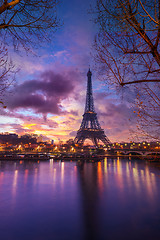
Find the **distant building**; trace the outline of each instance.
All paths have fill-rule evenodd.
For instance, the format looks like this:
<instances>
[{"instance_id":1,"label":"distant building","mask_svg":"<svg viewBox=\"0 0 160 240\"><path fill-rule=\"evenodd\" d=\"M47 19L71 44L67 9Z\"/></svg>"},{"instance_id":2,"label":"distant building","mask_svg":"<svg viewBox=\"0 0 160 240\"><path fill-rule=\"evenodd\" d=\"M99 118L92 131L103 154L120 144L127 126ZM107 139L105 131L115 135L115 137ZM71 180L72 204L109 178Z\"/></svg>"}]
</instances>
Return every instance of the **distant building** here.
<instances>
[{"instance_id":1,"label":"distant building","mask_svg":"<svg viewBox=\"0 0 160 240\"><path fill-rule=\"evenodd\" d=\"M37 142L43 142L43 135L42 134L38 136L37 137Z\"/></svg>"}]
</instances>

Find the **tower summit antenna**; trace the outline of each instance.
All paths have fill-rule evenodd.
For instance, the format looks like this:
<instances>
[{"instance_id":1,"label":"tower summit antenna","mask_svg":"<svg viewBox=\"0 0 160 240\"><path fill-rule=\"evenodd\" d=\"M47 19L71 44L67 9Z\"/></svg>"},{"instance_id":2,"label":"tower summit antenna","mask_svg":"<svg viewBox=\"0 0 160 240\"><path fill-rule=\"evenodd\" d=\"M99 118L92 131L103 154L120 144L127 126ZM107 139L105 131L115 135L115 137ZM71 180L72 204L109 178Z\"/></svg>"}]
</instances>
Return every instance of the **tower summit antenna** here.
<instances>
[{"instance_id":1,"label":"tower summit antenna","mask_svg":"<svg viewBox=\"0 0 160 240\"><path fill-rule=\"evenodd\" d=\"M88 80L87 81L87 88L86 99L85 110L83 116L82 122L80 128L77 132L77 134L74 141L76 142L74 143L79 143L83 144L86 139L91 139L93 143L97 146L98 146L98 141L100 140L106 145L111 143L110 141L105 134L103 129L101 128L99 123L98 121L97 114L95 111L94 107L94 103L92 89L92 78L91 80L92 73L89 68L87 75Z\"/></svg>"}]
</instances>

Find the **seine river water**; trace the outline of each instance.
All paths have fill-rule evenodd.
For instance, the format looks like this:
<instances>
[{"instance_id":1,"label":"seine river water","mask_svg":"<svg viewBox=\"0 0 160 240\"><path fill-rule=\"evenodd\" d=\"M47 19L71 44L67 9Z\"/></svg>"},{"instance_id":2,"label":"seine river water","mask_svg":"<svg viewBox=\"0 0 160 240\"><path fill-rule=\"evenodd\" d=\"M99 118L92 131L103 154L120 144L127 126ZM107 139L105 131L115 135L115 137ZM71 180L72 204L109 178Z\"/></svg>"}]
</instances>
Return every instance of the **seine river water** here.
<instances>
[{"instance_id":1,"label":"seine river water","mask_svg":"<svg viewBox=\"0 0 160 240\"><path fill-rule=\"evenodd\" d=\"M91 240L117 240L121 239L126 240L160 240L160 169L149 162L134 160L114 158L115 159L106 158L104 161L93 163L64 162L51 160L47 162L0 162L0 240Z\"/></svg>"}]
</instances>

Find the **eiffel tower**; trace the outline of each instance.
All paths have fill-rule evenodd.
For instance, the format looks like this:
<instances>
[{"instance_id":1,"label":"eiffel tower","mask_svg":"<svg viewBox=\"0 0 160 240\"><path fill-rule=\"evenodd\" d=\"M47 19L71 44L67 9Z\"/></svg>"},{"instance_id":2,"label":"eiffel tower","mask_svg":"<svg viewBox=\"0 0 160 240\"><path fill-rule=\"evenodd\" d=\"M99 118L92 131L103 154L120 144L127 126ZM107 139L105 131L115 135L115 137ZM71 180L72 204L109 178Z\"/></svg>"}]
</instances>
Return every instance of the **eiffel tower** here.
<instances>
[{"instance_id":1,"label":"eiffel tower","mask_svg":"<svg viewBox=\"0 0 160 240\"><path fill-rule=\"evenodd\" d=\"M91 78L92 74L90 70L90 68L87 74L88 80L87 84L87 88L86 101L85 110L80 128L77 132L74 142L78 144L79 143L83 144L86 139L91 139L94 145L98 146L98 141L100 140L106 145L110 144L111 143L110 141L105 134L103 129L100 126L99 121L98 123L97 113L95 112L94 105L92 90L92 82Z\"/></svg>"}]
</instances>

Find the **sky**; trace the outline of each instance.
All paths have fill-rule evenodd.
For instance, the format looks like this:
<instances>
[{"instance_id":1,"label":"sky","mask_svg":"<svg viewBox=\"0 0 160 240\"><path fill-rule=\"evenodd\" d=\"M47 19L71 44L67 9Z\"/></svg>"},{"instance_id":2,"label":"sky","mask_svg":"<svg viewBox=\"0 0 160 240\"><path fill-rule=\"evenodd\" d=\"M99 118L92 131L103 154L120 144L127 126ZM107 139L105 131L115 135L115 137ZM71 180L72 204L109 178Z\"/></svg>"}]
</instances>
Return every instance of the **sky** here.
<instances>
[{"instance_id":1,"label":"sky","mask_svg":"<svg viewBox=\"0 0 160 240\"><path fill-rule=\"evenodd\" d=\"M55 36L50 43L43 44L43 46L37 49L32 49L36 54L18 54L12 51L12 57L19 70L16 76L16 80L14 84L6 94L4 102L7 107L6 109L0 108L0 132L12 132L22 135L27 133L42 134L45 139L52 139L56 142L61 141L65 141L76 136L76 133L80 126L82 120L82 116L84 112L86 92L87 80L87 72L90 66L92 76L94 103L100 125L104 129L107 136L111 142L127 142L133 139L132 132L135 127L135 117L129 100L123 97L123 93L118 94L115 89L110 87L101 79L96 70L93 57L94 53L94 37L97 32L97 26L95 26L93 19L93 15L88 13L90 6L94 6L95 0L61 0L57 10L58 16L62 24L55 34Z\"/></svg>"}]
</instances>

